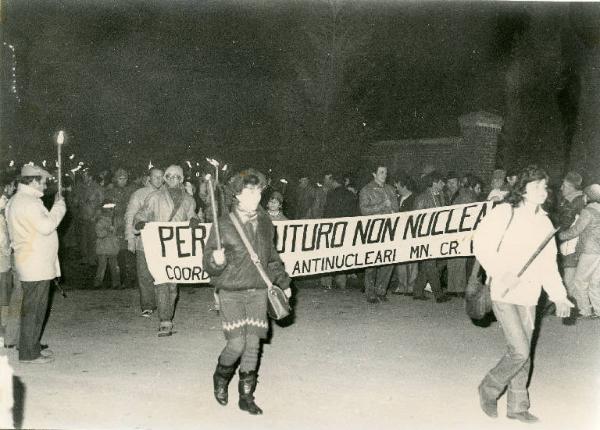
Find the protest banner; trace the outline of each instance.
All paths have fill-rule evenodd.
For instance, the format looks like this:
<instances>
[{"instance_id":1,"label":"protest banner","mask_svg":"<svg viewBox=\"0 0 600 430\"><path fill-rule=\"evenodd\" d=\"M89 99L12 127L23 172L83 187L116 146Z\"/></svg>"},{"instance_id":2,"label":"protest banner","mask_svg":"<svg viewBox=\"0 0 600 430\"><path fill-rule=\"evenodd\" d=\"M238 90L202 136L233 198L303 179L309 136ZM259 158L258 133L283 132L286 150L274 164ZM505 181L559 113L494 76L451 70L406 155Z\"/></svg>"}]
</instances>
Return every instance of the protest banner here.
<instances>
[{"instance_id":1,"label":"protest banner","mask_svg":"<svg viewBox=\"0 0 600 430\"><path fill-rule=\"evenodd\" d=\"M381 215L326 219L278 221L274 223L276 230L276 247L290 277L305 276L427 259L445 258L473 255L472 236L483 217L492 208L492 203L484 202ZM142 238L149 269L156 282L198 283L209 282L209 276L203 271L202 264L203 249L210 231L211 224L201 224L193 229L186 223L156 222L147 224L142 231Z\"/></svg>"}]
</instances>

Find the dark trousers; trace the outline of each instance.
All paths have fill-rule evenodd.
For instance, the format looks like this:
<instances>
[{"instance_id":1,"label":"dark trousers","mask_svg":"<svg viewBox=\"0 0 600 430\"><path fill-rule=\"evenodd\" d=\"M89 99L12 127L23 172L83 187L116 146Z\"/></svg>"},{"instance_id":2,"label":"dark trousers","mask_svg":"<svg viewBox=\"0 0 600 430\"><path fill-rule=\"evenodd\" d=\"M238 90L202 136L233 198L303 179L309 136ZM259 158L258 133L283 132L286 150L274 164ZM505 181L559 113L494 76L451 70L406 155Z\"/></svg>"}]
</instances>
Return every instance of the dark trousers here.
<instances>
[{"instance_id":1,"label":"dark trousers","mask_svg":"<svg viewBox=\"0 0 600 430\"><path fill-rule=\"evenodd\" d=\"M161 325L171 325L175 310L175 305L177 298L178 291L176 283L155 284L155 289L157 304L159 318Z\"/></svg>"},{"instance_id":2,"label":"dark trousers","mask_svg":"<svg viewBox=\"0 0 600 430\"><path fill-rule=\"evenodd\" d=\"M135 288L136 282L136 264L135 255L127 249L120 249L118 256L118 265L120 268L120 281L122 285L126 288Z\"/></svg>"},{"instance_id":3,"label":"dark trousers","mask_svg":"<svg viewBox=\"0 0 600 430\"><path fill-rule=\"evenodd\" d=\"M395 265L382 265L384 266L370 267L365 269L364 281L365 291L365 295L369 298L382 297L386 295L387 290L394 266Z\"/></svg>"},{"instance_id":4,"label":"dark trousers","mask_svg":"<svg viewBox=\"0 0 600 430\"><path fill-rule=\"evenodd\" d=\"M90 265L96 265L96 257L95 248L96 238L95 225L94 221L88 220L79 220L78 224L80 245L80 252L84 263Z\"/></svg>"},{"instance_id":5,"label":"dark trousers","mask_svg":"<svg viewBox=\"0 0 600 430\"><path fill-rule=\"evenodd\" d=\"M19 360L33 360L39 357L41 349L40 344L45 316L47 311L49 296L50 280L27 282L21 282L23 293L23 299L21 311L21 324L19 342Z\"/></svg>"},{"instance_id":6,"label":"dark trousers","mask_svg":"<svg viewBox=\"0 0 600 430\"><path fill-rule=\"evenodd\" d=\"M153 276L150 273L147 264L144 251L138 250L136 253L136 260L138 283L140 294L140 303L142 311L147 310L156 310L156 295Z\"/></svg>"},{"instance_id":7,"label":"dark trousers","mask_svg":"<svg viewBox=\"0 0 600 430\"><path fill-rule=\"evenodd\" d=\"M120 284L120 269L118 264L116 255L97 255L98 265L94 282L94 286L97 288L101 287L104 279L107 267L108 265L110 272L112 287L115 288L119 288Z\"/></svg>"},{"instance_id":8,"label":"dark trousers","mask_svg":"<svg viewBox=\"0 0 600 430\"><path fill-rule=\"evenodd\" d=\"M436 260L424 260L419 263L419 272L415 284L413 292L414 296L423 296L426 283L429 282L433 293L436 298L441 297L443 294L440 283L440 275Z\"/></svg>"},{"instance_id":9,"label":"dark trousers","mask_svg":"<svg viewBox=\"0 0 600 430\"><path fill-rule=\"evenodd\" d=\"M448 276L447 289L448 292L459 293L464 293L466 287L467 279L467 257L460 257L456 258L448 259L447 264L447 272Z\"/></svg>"}]
</instances>

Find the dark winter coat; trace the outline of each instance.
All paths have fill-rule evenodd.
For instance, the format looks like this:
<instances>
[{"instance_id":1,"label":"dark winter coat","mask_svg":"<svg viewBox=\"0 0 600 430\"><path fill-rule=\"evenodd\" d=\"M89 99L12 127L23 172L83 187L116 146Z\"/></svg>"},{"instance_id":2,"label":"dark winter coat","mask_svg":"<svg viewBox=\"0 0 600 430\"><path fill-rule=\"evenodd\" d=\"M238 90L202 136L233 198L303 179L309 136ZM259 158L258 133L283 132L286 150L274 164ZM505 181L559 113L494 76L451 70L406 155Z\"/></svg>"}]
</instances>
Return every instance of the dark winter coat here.
<instances>
[{"instance_id":1,"label":"dark winter coat","mask_svg":"<svg viewBox=\"0 0 600 430\"><path fill-rule=\"evenodd\" d=\"M444 193L434 194L430 188L425 191L417 196L415 200L415 210L418 210L446 206L446 202L445 198Z\"/></svg>"},{"instance_id":2,"label":"dark winter coat","mask_svg":"<svg viewBox=\"0 0 600 430\"><path fill-rule=\"evenodd\" d=\"M569 199L562 198L559 204L558 211L558 224L563 231L567 230L572 226L575 221L575 219L582 211L585 206L585 204L582 191L578 191ZM579 241L575 252L571 254L562 256L562 267L576 267L578 262L579 256L582 251L582 241Z\"/></svg>"},{"instance_id":3,"label":"dark winter coat","mask_svg":"<svg viewBox=\"0 0 600 430\"><path fill-rule=\"evenodd\" d=\"M454 205L473 203L478 201L478 197L476 193L472 189L468 188L460 188L456 195L456 196L452 203Z\"/></svg>"},{"instance_id":4,"label":"dark winter coat","mask_svg":"<svg viewBox=\"0 0 600 430\"><path fill-rule=\"evenodd\" d=\"M225 250L226 265L220 266L215 264L213 256L214 251L217 247L214 222L208 240L204 249L203 264L204 270L210 275L212 284L219 290L241 290L267 287L252 260L233 223L227 214L219 219L219 228L222 244ZM290 279L285 270L284 266L274 245L274 227L268 215L260 209L257 213L257 224L254 243L251 242L271 281L283 289L289 288ZM234 209L234 214L238 215ZM241 220L240 224L244 228Z\"/></svg>"},{"instance_id":5,"label":"dark winter coat","mask_svg":"<svg viewBox=\"0 0 600 430\"><path fill-rule=\"evenodd\" d=\"M116 256L119 252L120 247L119 240L115 232L115 228L112 217L112 214L101 214L98 218L98 220L95 225L95 229L97 238L96 243L96 255L109 255Z\"/></svg>"},{"instance_id":6,"label":"dark winter coat","mask_svg":"<svg viewBox=\"0 0 600 430\"><path fill-rule=\"evenodd\" d=\"M296 200L295 217L297 219L310 219L314 217L312 212L315 200L315 190L310 184L306 187L298 187L296 192L297 196Z\"/></svg>"},{"instance_id":7,"label":"dark winter coat","mask_svg":"<svg viewBox=\"0 0 600 430\"><path fill-rule=\"evenodd\" d=\"M398 199L399 201L400 206L399 211L402 212L412 211L415 210L415 205L416 195L413 193L400 203L400 198Z\"/></svg>"},{"instance_id":8,"label":"dark winter coat","mask_svg":"<svg viewBox=\"0 0 600 430\"><path fill-rule=\"evenodd\" d=\"M351 217L359 215L358 202L356 195L344 187L340 186L330 190L327 195L323 215L324 218Z\"/></svg>"}]
</instances>

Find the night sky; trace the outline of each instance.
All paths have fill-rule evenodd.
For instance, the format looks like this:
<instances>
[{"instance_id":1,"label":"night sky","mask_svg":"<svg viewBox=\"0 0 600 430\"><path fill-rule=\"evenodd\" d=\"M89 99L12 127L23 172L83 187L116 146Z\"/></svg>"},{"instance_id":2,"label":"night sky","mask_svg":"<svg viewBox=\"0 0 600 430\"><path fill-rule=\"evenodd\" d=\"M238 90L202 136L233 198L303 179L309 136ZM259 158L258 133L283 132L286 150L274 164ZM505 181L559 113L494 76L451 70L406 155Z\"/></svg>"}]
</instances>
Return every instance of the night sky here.
<instances>
[{"instance_id":1,"label":"night sky","mask_svg":"<svg viewBox=\"0 0 600 430\"><path fill-rule=\"evenodd\" d=\"M312 148L347 130L346 140L369 141L399 138L451 136L460 135L457 117L471 111L484 110L505 116L506 74L514 41L529 26L528 10L557 17L566 15L569 4L539 5L495 3L340 2L335 36L349 41L341 58L331 70L327 61L327 42L320 52L308 34L318 34L321 42L329 40L333 21L328 2L160 1L8 1L3 38L16 46L18 94L21 101L15 105L15 144L21 148L17 155L25 157L52 156L52 134L62 127L69 134L69 151L103 166L133 160L144 165L152 158L170 162L214 156L225 159L246 150L241 157L264 166L266 154L278 151L292 154L300 148ZM332 93L318 91L323 75L337 83ZM575 65L578 56L567 46L561 55ZM324 135L321 128L326 116L328 131ZM566 97L563 104L569 109L572 100Z\"/></svg>"}]
</instances>

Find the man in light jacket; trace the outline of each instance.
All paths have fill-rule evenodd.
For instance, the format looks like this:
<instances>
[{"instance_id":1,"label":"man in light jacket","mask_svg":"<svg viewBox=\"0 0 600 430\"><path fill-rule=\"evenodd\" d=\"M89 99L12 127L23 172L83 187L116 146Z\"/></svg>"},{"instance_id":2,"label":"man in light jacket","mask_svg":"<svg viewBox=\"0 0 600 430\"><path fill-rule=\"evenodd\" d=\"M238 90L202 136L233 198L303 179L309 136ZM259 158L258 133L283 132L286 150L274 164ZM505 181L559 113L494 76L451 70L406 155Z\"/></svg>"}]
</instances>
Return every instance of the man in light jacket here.
<instances>
[{"instance_id":1,"label":"man in light jacket","mask_svg":"<svg viewBox=\"0 0 600 430\"><path fill-rule=\"evenodd\" d=\"M192 228L198 227L199 222L195 209L196 204L192 196L185 192L182 183L184 178L182 167L173 164L166 169L164 177L166 185L148 195L141 208L134 217L134 228L139 231L143 229L147 222L180 222L189 221ZM173 320L177 295L177 283L155 284L155 290L160 323L158 337L172 336L173 332Z\"/></svg>"},{"instance_id":2,"label":"man in light jacket","mask_svg":"<svg viewBox=\"0 0 600 430\"><path fill-rule=\"evenodd\" d=\"M66 205L60 193L56 194L54 203L50 211L45 208L41 199L46 188L46 182L50 174L38 166L26 165L22 168L17 192L8 202L6 210L8 226L14 252L16 269L22 285L23 297L21 312L21 326L19 342L19 361L25 363L47 363L53 361L52 352L48 350L41 351L40 341L42 334L43 324L48 305L50 281L60 276L58 253L59 242L56 230L66 212Z\"/></svg>"},{"instance_id":3,"label":"man in light jacket","mask_svg":"<svg viewBox=\"0 0 600 430\"><path fill-rule=\"evenodd\" d=\"M361 215L389 214L398 212L399 208L396 194L392 186L386 184L387 174L387 167L378 164L372 169L373 180L363 187L359 194L359 204ZM373 304L388 301L386 294L394 265L381 265L383 266L370 267L366 268L364 277L365 293L368 302Z\"/></svg>"},{"instance_id":4,"label":"man in light jacket","mask_svg":"<svg viewBox=\"0 0 600 430\"><path fill-rule=\"evenodd\" d=\"M136 262L138 285L140 293L141 316L149 318L156 308L156 300L155 295L154 282L148 268L140 234L141 233L134 228L133 221L136 214L142 207L147 197L153 192L159 189L163 183L163 170L156 168L152 168L149 172L146 186L134 192L131 197L128 204L125 216L125 232L128 245L128 250L136 255Z\"/></svg>"}]
</instances>

